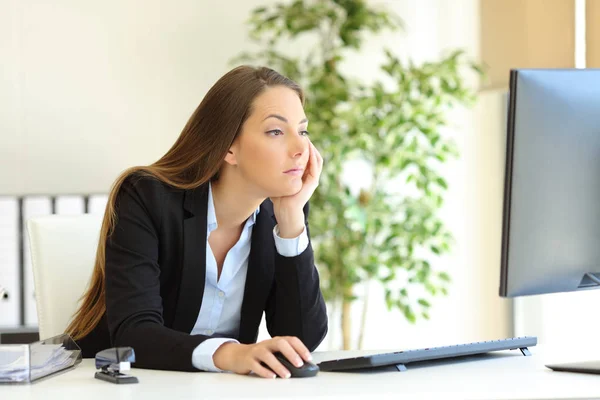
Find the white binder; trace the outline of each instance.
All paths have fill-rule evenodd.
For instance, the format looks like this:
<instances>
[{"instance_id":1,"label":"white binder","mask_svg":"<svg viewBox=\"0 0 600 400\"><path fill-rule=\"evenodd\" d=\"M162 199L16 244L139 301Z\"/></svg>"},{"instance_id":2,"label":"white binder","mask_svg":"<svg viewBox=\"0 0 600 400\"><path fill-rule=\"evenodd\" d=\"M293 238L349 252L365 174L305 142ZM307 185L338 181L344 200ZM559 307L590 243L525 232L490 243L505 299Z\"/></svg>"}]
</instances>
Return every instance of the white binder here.
<instances>
[{"instance_id":1,"label":"white binder","mask_svg":"<svg viewBox=\"0 0 600 400\"><path fill-rule=\"evenodd\" d=\"M7 328L14 328L20 325L20 292L19 259L19 233L18 228L19 214L18 199L14 197L0 197L0 327Z\"/></svg>"},{"instance_id":2,"label":"white binder","mask_svg":"<svg viewBox=\"0 0 600 400\"><path fill-rule=\"evenodd\" d=\"M100 214L104 215L107 202L108 202L108 195L103 195L97 194L99 195L90 195L89 199L88 208L88 213L93 214Z\"/></svg>"},{"instance_id":3,"label":"white binder","mask_svg":"<svg viewBox=\"0 0 600 400\"><path fill-rule=\"evenodd\" d=\"M84 197L79 195L67 195L63 196L57 196L55 204L55 213L58 214L64 215L83 214L85 211Z\"/></svg>"},{"instance_id":4,"label":"white binder","mask_svg":"<svg viewBox=\"0 0 600 400\"><path fill-rule=\"evenodd\" d=\"M24 297L25 325L30 326L37 326L38 323L34 287L33 275L31 259L31 253L27 229L27 220L35 216L48 215L52 213L51 199L47 196L36 196L34 197L26 197L23 201L23 206L24 258Z\"/></svg>"}]
</instances>

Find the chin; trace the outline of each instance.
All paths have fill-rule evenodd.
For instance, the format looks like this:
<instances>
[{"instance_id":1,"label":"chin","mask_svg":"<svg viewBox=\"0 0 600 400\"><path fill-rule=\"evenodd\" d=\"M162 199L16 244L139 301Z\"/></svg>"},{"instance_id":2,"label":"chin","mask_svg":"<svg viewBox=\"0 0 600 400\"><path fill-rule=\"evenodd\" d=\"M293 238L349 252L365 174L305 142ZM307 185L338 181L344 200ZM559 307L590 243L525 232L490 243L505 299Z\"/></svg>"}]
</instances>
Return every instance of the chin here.
<instances>
[{"instance_id":1,"label":"chin","mask_svg":"<svg viewBox=\"0 0 600 400\"><path fill-rule=\"evenodd\" d=\"M268 191L271 194L267 197L278 197L291 196L297 194L301 190L302 186L301 180L297 183L293 183L287 182L283 184L276 187L271 186Z\"/></svg>"},{"instance_id":2,"label":"chin","mask_svg":"<svg viewBox=\"0 0 600 400\"><path fill-rule=\"evenodd\" d=\"M274 193L268 197L281 197L292 196L296 194L301 190L299 189L283 189L283 191L280 187L278 190L274 190L270 192Z\"/></svg>"}]
</instances>

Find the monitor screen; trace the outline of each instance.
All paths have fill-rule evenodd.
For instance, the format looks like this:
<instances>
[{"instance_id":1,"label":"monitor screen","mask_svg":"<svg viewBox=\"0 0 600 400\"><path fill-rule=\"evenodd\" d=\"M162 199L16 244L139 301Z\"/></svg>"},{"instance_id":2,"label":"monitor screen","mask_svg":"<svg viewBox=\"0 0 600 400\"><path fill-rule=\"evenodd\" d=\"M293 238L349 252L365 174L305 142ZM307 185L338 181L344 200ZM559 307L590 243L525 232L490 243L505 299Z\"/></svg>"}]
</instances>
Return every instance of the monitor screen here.
<instances>
[{"instance_id":1,"label":"monitor screen","mask_svg":"<svg viewBox=\"0 0 600 400\"><path fill-rule=\"evenodd\" d=\"M600 69L519 69L511 71L509 97L502 236L500 296L509 297L600 288L600 227Z\"/></svg>"}]
</instances>

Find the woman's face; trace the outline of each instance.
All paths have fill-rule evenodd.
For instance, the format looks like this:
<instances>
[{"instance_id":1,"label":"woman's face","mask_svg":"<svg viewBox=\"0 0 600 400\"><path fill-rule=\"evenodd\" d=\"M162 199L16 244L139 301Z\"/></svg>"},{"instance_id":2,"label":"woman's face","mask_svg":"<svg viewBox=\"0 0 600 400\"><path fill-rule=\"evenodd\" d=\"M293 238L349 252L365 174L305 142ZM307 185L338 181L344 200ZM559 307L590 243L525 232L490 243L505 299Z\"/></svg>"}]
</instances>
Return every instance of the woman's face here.
<instances>
[{"instance_id":1,"label":"woman's face","mask_svg":"<svg viewBox=\"0 0 600 400\"><path fill-rule=\"evenodd\" d=\"M300 191L309 155L309 140L306 132L308 123L300 99L295 91L282 86L268 88L255 99L252 105L252 113L243 125L240 133L234 142L226 159L228 163L235 165L238 172L246 180L257 188L261 196L268 197L275 197L292 195Z\"/></svg>"}]
</instances>

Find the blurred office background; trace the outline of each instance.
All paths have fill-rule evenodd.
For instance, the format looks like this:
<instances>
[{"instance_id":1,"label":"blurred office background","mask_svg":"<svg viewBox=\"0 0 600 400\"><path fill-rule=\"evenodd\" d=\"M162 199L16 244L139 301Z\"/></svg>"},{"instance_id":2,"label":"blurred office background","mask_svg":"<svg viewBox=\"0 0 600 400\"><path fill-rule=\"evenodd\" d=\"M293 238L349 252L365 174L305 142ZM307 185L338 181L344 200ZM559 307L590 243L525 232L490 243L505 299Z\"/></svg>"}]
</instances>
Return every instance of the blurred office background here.
<instances>
[{"instance_id":1,"label":"blurred office background","mask_svg":"<svg viewBox=\"0 0 600 400\"><path fill-rule=\"evenodd\" d=\"M273 0L182 0L171 2L156 0L109 0L101 2L66 0L0 0L0 284L8 293L0 302L0 331L35 329L37 320L27 236L22 225L29 216L48 213L103 212L106 193L116 176L129 166L152 163L169 148L210 86L231 67L228 61L243 50L255 50L249 39L246 21L254 7L277 3ZM600 301L599 291L511 300L498 297L504 162L506 97L510 68L538 67L561 68L600 66L600 25L600 0L367 0L369 4L386 6L405 21L405 31L367 39L361 57L347 62L343 69L367 80L377 76L381 44L392 46L399 56L420 62L438 59L445 50L460 48L489 67L487 80L470 82L479 96L474 109L455 109L450 115L450 129L458 142L461 158L450 162L446 171L449 189L441 216L457 240L451 254L441 260L452 279L448 296L434 298L429 318L410 325L399 311L387 311L381 287L372 286L363 348L368 349L410 348L536 334L541 342L564 343L574 336L591 339L599 325L593 322L595 307L588 304ZM340 347L339 316L331 316L329 336L319 349L323 350ZM356 304L354 320L359 321L361 308ZM263 327L261 337L267 337Z\"/></svg>"}]
</instances>

